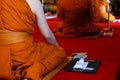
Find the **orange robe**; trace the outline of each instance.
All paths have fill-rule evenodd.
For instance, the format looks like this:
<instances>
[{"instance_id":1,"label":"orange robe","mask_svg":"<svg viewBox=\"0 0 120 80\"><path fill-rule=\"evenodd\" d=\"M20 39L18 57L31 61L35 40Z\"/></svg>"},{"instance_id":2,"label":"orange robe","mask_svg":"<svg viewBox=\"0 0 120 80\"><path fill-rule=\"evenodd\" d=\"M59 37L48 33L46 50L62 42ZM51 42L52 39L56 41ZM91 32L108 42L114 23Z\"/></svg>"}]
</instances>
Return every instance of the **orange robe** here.
<instances>
[{"instance_id":1,"label":"orange robe","mask_svg":"<svg viewBox=\"0 0 120 80\"><path fill-rule=\"evenodd\" d=\"M108 21L108 15L107 8L107 4L106 0L91 0L92 2L93 10L94 16L93 21L98 22L104 22ZM110 20L111 22L115 20L115 16L111 14L113 13L110 13L110 14Z\"/></svg>"},{"instance_id":2,"label":"orange robe","mask_svg":"<svg viewBox=\"0 0 120 80\"><path fill-rule=\"evenodd\" d=\"M33 27L36 23L36 18L34 14L32 12L29 6L26 1L27 0L0 0L0 80L2 79L7 80L19 80L22 78L27 78L31 80L42 80L43 77L50 71L57 66L63 62L67 59L63 48L59 46L52 45L47 43L39 42L34 42L33 37L31 36L34 30L34 27ZM30 34L26 36L21 36L26 34ZM18 38L20 37L21 39ZM30 37L27 37L28 36Z\"/></svg>"},{"instance_id":3,"label":"orange robe","mask_svg":"<svg viewBox=\"0 0 120 80\"><path fill-rule=\"evenodd\" d=\"M59 18L64 22L62 23L56 27L53 31L56 36L63 37L73 37L88 36L95 35L99 33L100 33L101 29L101 27L93 24L91 22L92 17L91 16L89 13L90 9L90 4L89 0L58 0L58 5L57 12L58 18Z\"/></svg>"}]
</instances>

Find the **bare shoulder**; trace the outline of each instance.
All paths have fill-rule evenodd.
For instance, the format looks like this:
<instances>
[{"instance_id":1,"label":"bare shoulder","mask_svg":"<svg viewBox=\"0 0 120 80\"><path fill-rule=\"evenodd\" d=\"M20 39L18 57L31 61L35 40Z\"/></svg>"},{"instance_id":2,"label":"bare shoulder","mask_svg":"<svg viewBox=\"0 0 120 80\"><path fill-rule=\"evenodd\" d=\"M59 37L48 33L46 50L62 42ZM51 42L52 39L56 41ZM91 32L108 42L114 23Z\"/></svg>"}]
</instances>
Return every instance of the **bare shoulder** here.
<instances>
[{"instance_id":1,"label":"bare shoulder","mask_svg":"<svg viewBox=\"0 0 120 80\"><path fill-rule=\"evenodd\" d=\"M26 1L32 10L34 12L38 10L39 7L40 9L41 4L40 0L26 0Z\"/></svg>"}]
</instances>

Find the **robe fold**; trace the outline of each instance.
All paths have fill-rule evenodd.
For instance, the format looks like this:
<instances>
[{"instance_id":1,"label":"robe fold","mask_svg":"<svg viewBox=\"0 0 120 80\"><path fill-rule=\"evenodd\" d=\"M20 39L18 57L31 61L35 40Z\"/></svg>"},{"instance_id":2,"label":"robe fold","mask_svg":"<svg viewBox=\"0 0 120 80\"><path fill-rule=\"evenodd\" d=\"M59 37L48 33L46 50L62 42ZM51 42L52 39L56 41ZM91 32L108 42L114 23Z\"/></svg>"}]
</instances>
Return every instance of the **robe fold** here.
<instances>
[{"instance_id":1,"label":"robe fold","mask_svg":"<svg viewBox=\"0 0 120 80\"><path fill-rule=\"evenodd\" d=\"M57 11L58 19L59 17L62 21L62 23L57 26L53 31L56 36L63 37L76 37L96 35L100 33L101 31L101 27L97 25L92 24L91 21L92 18L90 12L90 7L91 5L90 0L58 0L58 6Z\"/></svg>"},{"instance_id":2,"label":"robe fold","mask_svg":"<svg viewBox=\"0 0 120 80\"><path fill-rule=\"evenodd\" d=\"M107 22L108 20L108 14L107 7L108 5L107 0L92 0L93 14L94 14L93 21L98 22ZM111 22L115 20L115 16L111 13L110 14L110 20Z\"/></svg>"},{"instance_id":3,"label":"robe fold","mask_svg":"<svg viewBox=\"0 0 120 80\"><path fill-rule=\"evenodd\" d=\"M33 30L34 32L34 27L36 23L36 18L26 1L27 0L0 0L0 40L0 51L1 49L0 56L0 80L2 79L5 80L20 80L24 78L27 78L31 80L42 80L43 77L49 72L57 66L63 62L67 60L65 52L63 48L59 46L57 46L42 42L34 42L34 40L32 36ZM3 43L4 41L4 45Z\"/></svg>"}]
</instances>

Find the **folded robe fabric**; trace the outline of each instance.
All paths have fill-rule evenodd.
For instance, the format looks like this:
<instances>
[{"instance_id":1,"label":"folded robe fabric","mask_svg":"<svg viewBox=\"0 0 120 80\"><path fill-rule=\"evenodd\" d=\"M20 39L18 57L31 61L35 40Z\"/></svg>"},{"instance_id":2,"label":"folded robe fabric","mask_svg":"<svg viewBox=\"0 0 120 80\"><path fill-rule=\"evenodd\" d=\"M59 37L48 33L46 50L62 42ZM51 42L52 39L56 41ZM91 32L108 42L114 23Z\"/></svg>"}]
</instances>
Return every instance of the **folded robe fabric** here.
<instances>
[{"instance_id":1,"label":"folded robe fabric","mask_svg":"<svg viewBox=\"0 0 120 80\"><path fill-rule=\"evenodd\" d=\"M34 30L34 26L36 23L36 18L34 14L32 12L29 6L26 1L27 0L0 0L0 36L3 36L5 33L5 37L3 37L3 39L0 38L0 40L4 40L5 40L4 44L0 43L0 51L1 49L0 56L0 79L11 80L19 80L22 78L27 78L33 80L42 80L43 77L50 71L58 65L67 60L63 47L52 45L47 43L39 42L34 42L33 38L31 36ZM15 35L22 34L19 32L22 32L31 35L23 38L23 36L19 42L18 42L18 37L20 37L20 35L15 37ZM13 39L13 40L17 40L17 42L9 42L8 44L7 40L9 41ZM8 35L9 34L11 34L11 36L11 37ZM15 33L16 34L13 34L10 33ZM14 38L13 37L13 35L14 35Z\"/></svg>"},{"instance_id":2,"label":"folded robe fabric","mask_svg":"<svg viewBox=\"0 0 120 80\"><path fill-rule=\"evenodd\" d=\"M97 25L92 24L91 21L91 17L89 13L90 11L90 5L91 5L89 0L58 0L58 4L57 13L58 17L64 22L62 23L56 27L53 31L56 36L63 37L79 37L84 36L95 35L99 33L100 33L101 29L101 27Z\"/></svg>"}]
</instances>

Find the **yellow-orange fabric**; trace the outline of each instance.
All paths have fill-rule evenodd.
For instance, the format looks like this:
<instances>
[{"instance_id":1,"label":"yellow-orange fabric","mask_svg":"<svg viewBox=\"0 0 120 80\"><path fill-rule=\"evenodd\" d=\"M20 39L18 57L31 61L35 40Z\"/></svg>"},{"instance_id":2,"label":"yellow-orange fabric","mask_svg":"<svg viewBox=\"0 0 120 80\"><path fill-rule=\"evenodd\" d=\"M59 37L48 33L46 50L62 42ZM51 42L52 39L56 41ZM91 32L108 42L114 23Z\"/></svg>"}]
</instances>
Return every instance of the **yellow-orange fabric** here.
<instances>
[{"instance_id":1,"label":"yellow-orange fabric","mask_svg":"<svg viewBox=\"0 0 120 80\"><path fill-rule=\"evenodd\" d=\"M56 36L63 37L76 37L85 36L94 35L98 34L101 30L101 27L93 24L91 22L91 17L89 13L90 7L91 3L90 5L90 0L58 0L58 4L57 13L58 17L64 22L62 23L56 27L53 31Z\"/></svg>"},{"instance_id":2,"label":"yellow-orange fabric","mask_svg":"<svg viewBox=\"0 0 120 80\"><path fill-rule=\"evenodd\" d=\"M98 22L104 22L108 21L108 17L107 6L107 1L105 0L91 0L92 2L93 10L94 16L93 21ZM115 16L111 14L113 13L110 13L110 14L110 21L114 21L115 20Z\"/></svg>"},{"instance_id":3,"label":"yellow-orange fabric","mask_svg":"<svg viewBox=\"0 0 120 80\"><path fill-rule=\"evenodd\" d=\"M15 32L7 30L0 30L0 45L10 44L20 42L24 40L26 40L26 39L31 37L31 34L30 34L26 32ZM12 37L11 38L11 36L12 36Z\"/></svg>"},{"instance_id":4,"label":"yellow-orange fabric","mask_svg":"<svg viewBox=\"0 0 120 80\"><path fill-rule=\"evenodd\" d=\"M31 36L34 30L34 26L36 23L36 18L34 14L32 12L29 6L26 1L27 0L0 0L0 36L4 37L2 39L2 40L6 42L7 42L7 38L6 37L10 37L8 38L8 42L10 38L11 41L12 39L13 38L15 42L11 42L2 44L2 42L0 42L0 79L11 80L19 80L22 78L27 78L33 80L42 80L43 77L50 71L58 65L67 59L63 48L59 46L52 45L47 43L39 42L34 42L33 38ZM27 33L28 33L30 37L26 36L24 38L20 36L23 35L27 35ZM11 34L11 33L15 33L16 34ZM5 37L3 35L5 34L6 35ZM17 40L21 39L20 40L20 41ZM18 35L19 34L21 35Z\"/></svg>"}]
</instances>

